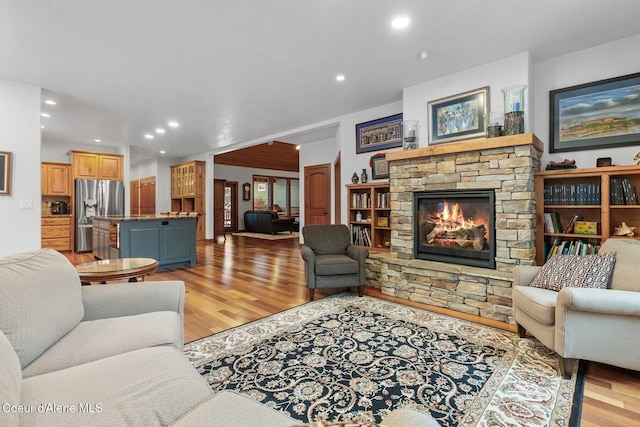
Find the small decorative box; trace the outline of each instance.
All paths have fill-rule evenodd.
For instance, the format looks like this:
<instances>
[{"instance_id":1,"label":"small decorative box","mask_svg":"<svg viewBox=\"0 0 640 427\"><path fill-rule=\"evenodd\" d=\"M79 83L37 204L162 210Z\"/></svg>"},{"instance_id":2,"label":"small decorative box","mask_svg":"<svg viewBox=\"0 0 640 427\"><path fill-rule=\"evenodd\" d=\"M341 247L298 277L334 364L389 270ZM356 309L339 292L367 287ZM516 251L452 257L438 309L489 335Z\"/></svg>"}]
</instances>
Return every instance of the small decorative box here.
<instances>
[{"instance_id":1,"label":"small decorative box","mask_svg":"<svg viewBox=\"0 0 640 427\"><path fill-rule=\"evenodd\" d=\"M381 227L388 227L388 218L386 217L379 217L377 221L377 225Z\"/></svg>"},{"instance_id":2,"label":"small decorative box","mask_svg":"<svg viewBox=\"0 0 640 427\"><path fill-rule=\"evenodd\" d=\"M593 235L597 235L597 222L585 221L576 221L574 227L574 234Z\"/></svg>"}]
</instances>

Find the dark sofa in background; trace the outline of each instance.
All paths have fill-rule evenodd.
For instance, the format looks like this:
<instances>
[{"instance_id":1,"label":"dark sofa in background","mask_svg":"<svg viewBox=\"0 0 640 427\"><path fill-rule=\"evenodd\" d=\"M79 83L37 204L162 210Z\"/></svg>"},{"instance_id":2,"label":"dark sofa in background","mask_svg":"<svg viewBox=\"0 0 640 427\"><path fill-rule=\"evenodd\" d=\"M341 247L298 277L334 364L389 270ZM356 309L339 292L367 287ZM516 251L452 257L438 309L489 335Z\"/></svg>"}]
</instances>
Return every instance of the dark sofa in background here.
<instances>
[{"instance_id":1,"label":"dark sofa in background","mask_svg":"<svg viewBox=\"0 0 640 427\"><path fill-rule=\"evenodd\" d=\"M245 231L252 232L275 234L279 232L287 231L291 232L298 231L298 225L295 221L295 217L279 217L276 211L266 210L251 210L244 213L244 221Z\"/></svg>"}]
</instances>

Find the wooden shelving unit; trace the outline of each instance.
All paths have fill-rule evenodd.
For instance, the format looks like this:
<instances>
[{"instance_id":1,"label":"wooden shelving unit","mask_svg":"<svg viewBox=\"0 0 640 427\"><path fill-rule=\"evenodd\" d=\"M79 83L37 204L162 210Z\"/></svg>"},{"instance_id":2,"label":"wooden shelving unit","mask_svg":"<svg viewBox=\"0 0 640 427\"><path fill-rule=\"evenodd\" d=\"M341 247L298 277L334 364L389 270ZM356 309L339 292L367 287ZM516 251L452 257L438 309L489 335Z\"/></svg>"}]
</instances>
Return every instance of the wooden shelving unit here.
<instances>
[{"instance_id":1,"label":"wooden shelving unit","mask_svg":"<svg viewBox=\"0 0 640 427\"><path fill-rule=\"evenodd\" d=\"M171 166L171 211L176 212L198 212L200 215L197 222L196 235L197 240L202 240L206 238L205 231L205 195L206 161L190 161Z\"/></svg>"},{"instance_id":2,"label":"wooden shelving unit","mask_svg":"<svg viewBox=\"0 0 640 427\"><path fill-rule=\"evenodd\" d=\"M567 170L545 171L536 173L534 179L536 195L537 228L536 235L536 263L541 266L545 261L546 249L550 249L555 239L570 241L582 240L602 244L606 239L618 237L613 235L615 227L624 222L631 227L636 227L636 234L640 240L640 204L630 204L625 200L616 199L613 195L623 193L625 188L619 189L621 180L630 184L630 189L640 202L640 166L618 166ZM573 215L579 215L583 221L597 222L596 235L555 232L550 232L545 226L544 213L556 215L564 228ZM593 189L599 189L599 195L594 193ZM626 195L631 195L628 188Z\"/></svg>"},{"instance_id":3,"label":"wooden shelving unit","mask_svg":"<svg viewBox=\"0 0 640 427\"><path fill-rule=\"evenodd\" d=\"M347 217L353 243L367 247L371 250L388 252L390 248L390 238L391 234L390 221L390 201L389 182L375 182L371 183L347 185L348 208Z\"/></svg>"}]
</instances>

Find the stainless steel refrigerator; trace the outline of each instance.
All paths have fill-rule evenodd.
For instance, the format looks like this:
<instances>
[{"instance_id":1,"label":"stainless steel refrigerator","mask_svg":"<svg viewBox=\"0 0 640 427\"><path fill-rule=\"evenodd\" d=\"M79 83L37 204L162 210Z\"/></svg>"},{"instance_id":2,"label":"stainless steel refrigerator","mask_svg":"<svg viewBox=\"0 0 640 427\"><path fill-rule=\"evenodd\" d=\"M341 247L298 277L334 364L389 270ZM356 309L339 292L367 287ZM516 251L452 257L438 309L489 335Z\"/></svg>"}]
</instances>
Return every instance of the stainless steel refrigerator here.
<instances>
[{"instance_id":1,"label":"stainless steel refrigerator","mask_svg":"<svg viewBox=\"0 0 640 427\"><path fill-rule=\"evenodd\" d=\"M124 187L122 181L106 180L97 180L75 179L75 205L74 209L75 219L75 252L88 252L92 250L92 237L93 231L92 220L94 216L107 217L120 217L124 216Z\"/></svg>"}]
</instances>

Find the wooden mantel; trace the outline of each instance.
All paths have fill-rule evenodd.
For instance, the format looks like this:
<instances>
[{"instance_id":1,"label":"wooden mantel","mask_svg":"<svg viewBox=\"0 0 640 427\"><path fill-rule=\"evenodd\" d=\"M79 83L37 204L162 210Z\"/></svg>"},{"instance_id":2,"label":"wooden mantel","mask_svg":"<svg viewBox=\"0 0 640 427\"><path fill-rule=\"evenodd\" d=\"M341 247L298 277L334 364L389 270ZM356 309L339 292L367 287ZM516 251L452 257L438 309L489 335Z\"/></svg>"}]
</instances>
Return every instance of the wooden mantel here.
<instances>
[{"instance_id":1,"label":"wooden mantel","mask_svg":"<svg viewBox=\"0 0 640 427\"><path fill-rule=\"evenodd\" d=\"M521 134L492 138L485 138L466 141L433 145L416 149L386 153L386 160L389 161L410 159L438 155L464 152L527 145L533 145L541 154L544 150L544 144L532 133Z\"/></svg>"}]
</instances>

